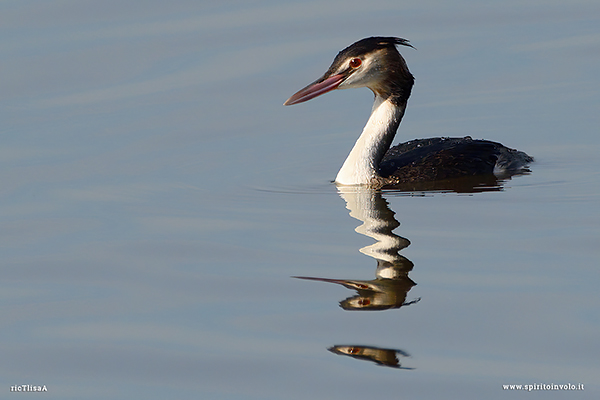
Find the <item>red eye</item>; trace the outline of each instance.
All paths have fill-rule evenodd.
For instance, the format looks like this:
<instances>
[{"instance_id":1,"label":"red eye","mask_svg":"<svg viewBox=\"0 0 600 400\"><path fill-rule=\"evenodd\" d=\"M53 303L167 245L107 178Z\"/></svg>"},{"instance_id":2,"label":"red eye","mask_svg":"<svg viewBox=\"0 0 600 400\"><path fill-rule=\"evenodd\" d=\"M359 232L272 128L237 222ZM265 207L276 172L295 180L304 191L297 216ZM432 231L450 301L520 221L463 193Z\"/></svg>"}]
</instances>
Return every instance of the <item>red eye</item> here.
<instances>
[{"instance_id":1,"label":"red eye","mask_svg":"<svg viewBox=\"0 0 600 400\"><path fill-rule=\"evenodd\" d=\"M362 63L362 60L359 58L352 58L349 63L350 67L354 68L358 68Z\"/></svg>"}]
</instances>

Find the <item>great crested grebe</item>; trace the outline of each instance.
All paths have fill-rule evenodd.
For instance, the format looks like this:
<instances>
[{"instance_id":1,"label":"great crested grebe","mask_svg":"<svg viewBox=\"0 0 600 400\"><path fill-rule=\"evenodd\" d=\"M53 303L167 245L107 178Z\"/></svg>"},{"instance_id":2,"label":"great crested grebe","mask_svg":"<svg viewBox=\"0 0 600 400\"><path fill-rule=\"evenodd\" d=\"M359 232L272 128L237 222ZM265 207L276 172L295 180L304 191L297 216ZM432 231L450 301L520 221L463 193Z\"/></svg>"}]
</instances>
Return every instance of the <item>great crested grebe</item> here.
<instances>
[{"instance_id":1,"label":"great crested grebe","mask_svg":"<svg viewBox=\"0 0 600 400\"><path fill-rule=\"evenodd\" d=\"M471 138L434 138L413 140L390 148L406 108L414 81L405 61L398 51L396 45L413 46L405 39L393 37L369 37L361 40L340 51L327 71L321 78L291 96L283 105L292 105L307 101L335 89L367 87L373 91L375 98L371 114L366 125L336 177L335 182L341 185L362 185L377 188L415 182L437 181L466 176L489 175L504 177L527 172L527 166L534 159L523 152L508 148L499 143Z\"/></svg>"}]
</instances>

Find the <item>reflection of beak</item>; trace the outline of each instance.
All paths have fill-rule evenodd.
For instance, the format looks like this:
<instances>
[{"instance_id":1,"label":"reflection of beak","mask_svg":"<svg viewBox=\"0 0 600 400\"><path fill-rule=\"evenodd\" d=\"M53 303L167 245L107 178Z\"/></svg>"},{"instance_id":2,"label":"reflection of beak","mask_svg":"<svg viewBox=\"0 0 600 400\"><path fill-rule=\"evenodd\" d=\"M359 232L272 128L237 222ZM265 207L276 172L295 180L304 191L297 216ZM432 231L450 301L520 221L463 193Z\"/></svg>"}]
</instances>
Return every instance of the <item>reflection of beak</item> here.
<instances>
[{"instance_id":1,"label":"reflection of beak","mask_svg":"<svg viewBox=\"0 0 600 400\"><path fill-rule=\"evenodd\" d=\"M293 276L293 278L309 280L340 284L350 289L359 290L367 290L375 292L376 288L368 286L367 284L357 281L345 280L341 279L319 278L313 277Z\"/></svg>"},{"instance_id":2,"label":"reflection of beak","mask_svg":"<svg viewBox=\"0 0 600 400\"><path fill-rule=\"evenodd\" d=\"M319 80L305 87L290 97L283 105L292 105L307 101L337 88L344 80L347 76L347 74L336 74L322 80Z\"/></svg>"}]
</instances>

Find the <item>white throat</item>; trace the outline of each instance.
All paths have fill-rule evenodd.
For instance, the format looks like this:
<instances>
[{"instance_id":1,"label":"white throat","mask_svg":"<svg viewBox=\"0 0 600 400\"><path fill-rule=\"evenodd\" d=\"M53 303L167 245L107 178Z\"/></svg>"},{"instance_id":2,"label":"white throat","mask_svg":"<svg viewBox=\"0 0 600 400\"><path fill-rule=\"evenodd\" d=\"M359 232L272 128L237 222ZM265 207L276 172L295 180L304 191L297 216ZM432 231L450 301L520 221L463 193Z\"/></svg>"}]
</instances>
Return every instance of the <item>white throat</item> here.
<instances>
[{"instance_id":1,"label":"white throat","mask_svg":"<svg viewBox=\"0 0 600 400\"><path fill-rule=\"evenodd\" d=\"M342 185L370 185L379 175L378 171L380 163L391 144L406 108L406 103L399 105L394 104L391 100L376 96L371 114L362 132L337 175L335 182Z\"/></svg>"}]
</instances>

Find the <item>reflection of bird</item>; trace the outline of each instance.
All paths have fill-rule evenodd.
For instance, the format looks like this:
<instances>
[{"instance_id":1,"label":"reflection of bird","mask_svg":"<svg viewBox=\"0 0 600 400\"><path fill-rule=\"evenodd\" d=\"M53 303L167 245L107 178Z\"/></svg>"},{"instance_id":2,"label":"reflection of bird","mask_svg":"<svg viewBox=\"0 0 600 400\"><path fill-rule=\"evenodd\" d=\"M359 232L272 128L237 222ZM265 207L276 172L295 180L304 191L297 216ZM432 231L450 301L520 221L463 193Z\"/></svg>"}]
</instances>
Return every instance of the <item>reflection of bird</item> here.
<instances>
[{"instance_id":1,"label":"reflection of bird","mask_svg":"<svg viewBox=\"0 0 600 400\"><path fill-rule=\"evenodd\" d=\"M371 346L349 345L337 345L327 349L331 352L340 355L344 355L359 359L375 362L377 364L383 366L395 368L411 370L415 368L406 367L402 367L399 361L398 357L410 357L409 354L401 350L380 348Z\"/></svg>"},{"instance_id":2,"label":"reflection of bird","mask_svg":"<svg viewBox=\"0 0 600 400\"><path fill-rule=\"evenodd\" d=\"M355 231L376 240L374 244L361 248L361 252L377 260L377 266L374 280L360 280L338 279L296 276L295 278L339 284L349 289L355 290L357 294L339 302L343 310L383 310L394 309L416 303L419 299L406 302L407 293L417 284L409 278L408 274L413 268L414 264L398 252L410 245L410 241L403 237L396 235L393 231L400 226L400 222L394 218L395 213L390 209L388 203L382 196L381 191L359 187L342 187L339 194L346 202L346 206L352 217L363 223Z\"/></svg>"},{"instance_id":3,"label":"reflection of bird","mask_svg":"<svg viewBox=\"0 0 600 400\"><path fill-rule=\"evenodd\" d=\"M378 188L406 183L442 180L463 176L490 175L505 177L526 172L526 167L534 159L523 152L510 149L498 143L470 138L436 138L412 140L389 149L404 113L414 80L403 58L397 50L396 45L411 46L407 40L393 37L371 37L356 42L339 53L326 73L319 79L290 97L284 104L291 105L303 102L335 89L367 87L375 93L375 100L371 115L360 136L336 177L336 183L343 185L365 185Z\"/></svg>"}]
</instances>

